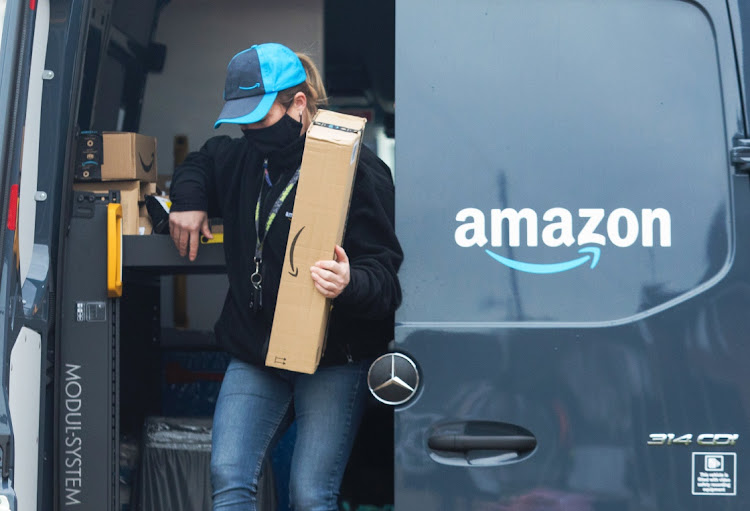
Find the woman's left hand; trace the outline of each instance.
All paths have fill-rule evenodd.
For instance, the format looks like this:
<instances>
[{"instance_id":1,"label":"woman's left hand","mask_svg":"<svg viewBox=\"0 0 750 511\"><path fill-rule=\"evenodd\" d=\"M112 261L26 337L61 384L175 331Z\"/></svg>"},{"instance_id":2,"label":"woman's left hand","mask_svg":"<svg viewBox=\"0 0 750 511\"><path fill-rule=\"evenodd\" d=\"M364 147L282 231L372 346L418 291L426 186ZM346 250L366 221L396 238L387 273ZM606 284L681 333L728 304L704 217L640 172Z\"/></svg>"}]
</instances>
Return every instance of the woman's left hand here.
<instances>
[{"instance_id":1,"label":"woman's left hand","mask_svg":"<svg viewBox=\"0 0 750 511\"><path fill-rule=\"evenodd\" d=\"M311 269L311 275L317 290L323 295L328 298L335 298L341 294L350 281L350 269L348 256L341 246L336 245L335 250L335 260L330 260L318 261Z\"/></svg>"}]
</instances>

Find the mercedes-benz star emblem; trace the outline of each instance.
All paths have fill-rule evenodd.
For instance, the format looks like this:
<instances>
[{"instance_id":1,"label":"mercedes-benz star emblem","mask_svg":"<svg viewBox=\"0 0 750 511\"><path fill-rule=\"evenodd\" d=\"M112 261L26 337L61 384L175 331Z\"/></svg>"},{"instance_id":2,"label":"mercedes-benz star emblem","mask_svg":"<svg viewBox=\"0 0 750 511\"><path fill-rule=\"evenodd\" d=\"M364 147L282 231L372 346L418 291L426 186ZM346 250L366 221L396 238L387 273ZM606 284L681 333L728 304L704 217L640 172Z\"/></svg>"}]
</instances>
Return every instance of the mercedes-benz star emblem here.
<instances>
[{"instance_id":1,"label":"mercedes-benz star emblem","mask_svg":"<svg viewBox=\"0 0 750 511\"><path fill-rule=\"evenodd\" d=\"M371 365L368 374L368 386L373 396L381 402L390 405L400 405L409 400L416 392L419 385L419 375L415 363L408 357L400 353L389 353L378 358Z\"/></svg>"}]
</instances>

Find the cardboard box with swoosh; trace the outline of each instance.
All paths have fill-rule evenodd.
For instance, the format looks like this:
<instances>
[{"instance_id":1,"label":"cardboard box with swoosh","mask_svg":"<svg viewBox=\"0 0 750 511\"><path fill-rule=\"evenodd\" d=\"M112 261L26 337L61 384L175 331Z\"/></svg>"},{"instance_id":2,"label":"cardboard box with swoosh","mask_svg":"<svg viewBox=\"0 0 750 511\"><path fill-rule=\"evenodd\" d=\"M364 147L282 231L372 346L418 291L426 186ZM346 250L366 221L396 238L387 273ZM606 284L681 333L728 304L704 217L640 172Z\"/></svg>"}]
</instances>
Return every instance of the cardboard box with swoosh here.
<instances>
[{"instance_id":1,"label":"cardboard box with swoosh","mask_svg":"<svg viewBox=\"0 0 750 511\"><path fill-rule=\"evenodd\" d=\"M79 134L77 157L75 171L75 180L79 182L133 180L138 180L146 182L157 182L157 143L155 138L137 133L125 132L110 132L84 131Z\"/></svg>"},{"instance_id":2,"label":"cardboard box with swoosh","mask_svg":"<svg viewBox=\"0 0 750 511\"><path fill-rule=\"evenodd\" d=\"M321 109L316 115L307 133L280 285L265 365L303 373L314 373L324 352L328 319L331 308L330 300L316 290L309 269L316 261L333 259L335 245L342 244L366 119Z\"/></svg>"}]
</instances>

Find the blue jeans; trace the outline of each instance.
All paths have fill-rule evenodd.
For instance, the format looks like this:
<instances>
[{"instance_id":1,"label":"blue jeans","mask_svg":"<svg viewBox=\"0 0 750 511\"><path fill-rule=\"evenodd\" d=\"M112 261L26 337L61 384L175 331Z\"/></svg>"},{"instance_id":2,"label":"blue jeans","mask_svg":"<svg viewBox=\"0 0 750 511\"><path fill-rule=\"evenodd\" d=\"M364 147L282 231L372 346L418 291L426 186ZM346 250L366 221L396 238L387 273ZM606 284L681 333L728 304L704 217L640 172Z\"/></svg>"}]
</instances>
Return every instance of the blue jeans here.
<instances>
[{"instance_id":1,"label":"blue jeans","mask_svg":"<svg viewBox=\"0 0 750 511\"><path fill-rule=\"evenodd\" d=\"M336 511L339 488L365 404L367 363L361 362L352 364L320 368L312 375L294 373L272 368L254 366L232 358L222 384L214 416L211 465L214 505L214 511L255 511L260 470L264 460L294 418L297 422L297 437L292 458L290 481L290 502L294 511Z\"/></svg>"}]
</instances>

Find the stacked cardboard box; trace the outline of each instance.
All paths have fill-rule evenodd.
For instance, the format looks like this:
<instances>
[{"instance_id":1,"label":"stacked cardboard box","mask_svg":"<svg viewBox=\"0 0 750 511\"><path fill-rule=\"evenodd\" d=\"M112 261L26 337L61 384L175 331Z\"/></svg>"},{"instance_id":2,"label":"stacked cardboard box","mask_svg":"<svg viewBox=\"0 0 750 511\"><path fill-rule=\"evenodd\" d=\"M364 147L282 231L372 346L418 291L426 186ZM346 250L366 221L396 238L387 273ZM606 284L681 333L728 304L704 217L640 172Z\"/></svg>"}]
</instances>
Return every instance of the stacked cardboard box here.
<instances>
[{"instance_id":1,"label":"stacked cardboard box","mask_svg":"<svg viewBox=\"0 0 750 511\"><path fill-rule=\"evenodd\" d=\"M140 134L124 132L83 132L79 135L74 190L102 193L112 190L119 190L123 209L123 235L150 234L152 230L151 223L143 205L146 195L157 194L156 180L157 176L156 139Z\"/></svg>"}]
</instances>

